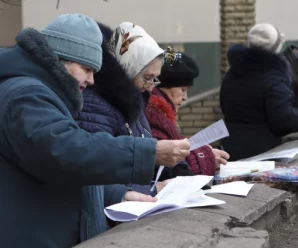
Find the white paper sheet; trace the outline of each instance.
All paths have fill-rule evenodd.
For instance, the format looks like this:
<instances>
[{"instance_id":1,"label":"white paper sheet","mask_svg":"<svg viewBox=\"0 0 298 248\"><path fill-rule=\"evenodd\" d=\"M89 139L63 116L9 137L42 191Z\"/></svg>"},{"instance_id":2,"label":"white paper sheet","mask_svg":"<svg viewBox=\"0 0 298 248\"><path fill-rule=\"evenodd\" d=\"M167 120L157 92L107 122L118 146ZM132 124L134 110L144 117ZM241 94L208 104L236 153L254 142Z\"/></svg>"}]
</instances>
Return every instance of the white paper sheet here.
<instances>
[{"instance_id":1,"label":"white paper sheet","mask_svg":"<svg viewBox=\"0 0 298 248\"><path fill-rule=\"evenodd\" d=\"M205 176L200 175L196 176L182 177L177 177L174 179L157 195L158 201L154 203L140 202L124 202L110 206L105 209L105 214L111 219L117 221L123 221L121 222L136 220L143 217L148 216L154 215L166 212L172 211L183 208L192 207L196 207L225 204L225 202L204 195L201 188L212 180L213 176Z\"/></svg>"},{"instance_id":2,"label":"white paper sheet","mask_svg":"<svg viewBox=\"0 0 298 248\"><path fill-rule=\"evenodd\" d=\"M293 149L282 150L284 151L272 152L269 153L258 155L244 160L249 161L259 161L264 160L277 159L284 158L293 159L298 153L298 148L291 148Z\"/></svg>"},{"instance_id":3,"label":"white paper sheet","mask_svg":"<svg viewBox=\"0 0 298 248\"><path fill-rule=\"evenodd\" d=\"M161 190L156 196L159 200L159 202L166 203L171 203L177 205L184 205L187 200L188 199L194 194L195 194L204 186L210 182L213 178L212 176L197 175L195 176L179 176L174 179L168 183L168 185Z\"/></svg>"},{"instance_id":4,"label":"white paper sheet","mask_svg":"<svg viewBox=\"0 0 298 248\"><path fill-rule=\"evenodd\" d=\"M185 205L186 208L199 207L209 206L213 206L218 205L225 204L226 202L207 196L206 196L204 191L202 190L201 190L195 194L188 199L186 204Z\"/></svg>"},{"instance_id":5,"label":"white paper sheet","mask_svg":"<svg viewBox=\"0 0 298 248\"><path fill-rule=\"evenodd\" d=\"M254 184L249 184L243 181L234 181L236 182L231 182L229 183L212 186L211 189L205 190L204 189L205 194L218 193L234 195L243 196L247 196Z\"/></svg>"},{"instance_id":6,"label":"white paper sheet","mask_svg":"<svg viewBox=\"0 0 298 248\"><path fill-rule=\"evenodd\" d=\"M239 161L235 162L229 162L225 165L221 165L220 168L219 176L223 178L225 177L232 176L242 175L251 173L255 172L259 172L272 170L275 169L275 162L273 161L248 161L250 162L242 161Z\"/></svg>"},{"instance_id":7,"label":"white paper sheet","mask_svg":"<svg viewBox=\"0 0 298 248\"><path fill-rule=\"evenodd\" d=\"M191 146L190 150L193 150L203 146L206 145L223 138L229 136L229 133L223 120L219 120L196 134L189 139Z\"/></svg>"}]
</instances>

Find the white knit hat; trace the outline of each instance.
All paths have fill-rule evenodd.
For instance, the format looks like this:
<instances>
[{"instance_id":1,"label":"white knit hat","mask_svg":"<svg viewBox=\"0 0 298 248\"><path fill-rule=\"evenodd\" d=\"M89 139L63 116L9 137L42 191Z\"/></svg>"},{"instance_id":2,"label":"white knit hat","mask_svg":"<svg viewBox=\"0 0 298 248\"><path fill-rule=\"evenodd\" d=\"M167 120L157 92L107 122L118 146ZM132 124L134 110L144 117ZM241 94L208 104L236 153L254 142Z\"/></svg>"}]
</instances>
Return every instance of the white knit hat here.
<instances>
[{"instance_id":1,"label":"white knit hat","mask_svg":"<svg viewBox=\"0 0 298 248\"><path fill-rule=\"evenodd\" d=\"M278 30L277 28L270 24L266 23L260 23L262 24L257 24L251 28L248 34L247 41L248 46L251 47L259 47L275 53L279 53L285 40L285 35Z\"/></svg>"}]
</instances>

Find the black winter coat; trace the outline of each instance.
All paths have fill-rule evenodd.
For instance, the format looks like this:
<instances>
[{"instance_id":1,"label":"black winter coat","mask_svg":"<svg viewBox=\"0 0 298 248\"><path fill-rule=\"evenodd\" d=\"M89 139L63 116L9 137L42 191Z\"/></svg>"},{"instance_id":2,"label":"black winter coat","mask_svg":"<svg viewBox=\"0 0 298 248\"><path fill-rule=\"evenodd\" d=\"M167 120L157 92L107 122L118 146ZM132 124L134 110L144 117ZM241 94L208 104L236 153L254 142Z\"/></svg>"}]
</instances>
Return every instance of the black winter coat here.
<instances>
[{"instance_id":1,"label":"black winter coat","mask_svg":"<svg viewBox=\"0 0 298 248\"><path fill-rule=\"evenodd\" d=\"M236 45L231 48L228 53L228 59L231 66L224 78L221 86L220 97L220 103L229 132L230 136L222 141L225 150L230 153L232 161L256 155L271 149L281 144L281 137L292 132L298 132L298 112L294 105L294 99L288 67L285 61L280 56L258 48L250 48L240 45Z\"/></svg>"}]
</instances>

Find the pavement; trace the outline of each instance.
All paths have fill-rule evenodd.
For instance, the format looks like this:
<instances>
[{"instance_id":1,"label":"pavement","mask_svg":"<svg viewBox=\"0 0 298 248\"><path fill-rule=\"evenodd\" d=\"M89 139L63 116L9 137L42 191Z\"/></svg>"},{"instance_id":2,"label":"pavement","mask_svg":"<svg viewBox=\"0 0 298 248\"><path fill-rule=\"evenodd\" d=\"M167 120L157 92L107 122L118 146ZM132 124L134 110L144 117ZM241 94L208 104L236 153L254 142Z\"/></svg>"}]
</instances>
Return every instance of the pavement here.
<instances>
[{"instance_id":1,"label":"pavement","mask_svg":"<svg viewBox=\"0 0 298 248\"><path fill-rule=\"evenodd\" d=\"M272 248L297 248L298 246L298 239L297 235L298 231L298 222L297 217L293 222L285 221L280 222L269 229L269 236L270 234L269 243L269 247Z\"/></svg>"}]
</instances>

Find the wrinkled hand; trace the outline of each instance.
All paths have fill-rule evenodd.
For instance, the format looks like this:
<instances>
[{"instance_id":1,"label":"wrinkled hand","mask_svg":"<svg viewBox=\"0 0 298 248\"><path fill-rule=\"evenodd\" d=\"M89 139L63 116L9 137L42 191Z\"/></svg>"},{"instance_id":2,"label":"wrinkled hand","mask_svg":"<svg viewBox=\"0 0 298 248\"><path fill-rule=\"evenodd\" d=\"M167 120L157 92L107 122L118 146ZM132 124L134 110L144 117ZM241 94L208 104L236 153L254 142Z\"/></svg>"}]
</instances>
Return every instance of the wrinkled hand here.
<instances>
[{"instance_id":1,"label":"wrinkled hand","mask_svg":"<svg viewBox=\"0 0 298 248\"><path fill-rule=\"evenodd\" d=\"M157 194L158 193L171 181L173 180L171 179L170 179L160 182L159 181L156 185Z\"/></svg>"},{"instance_id":2,"label":"wrinkled hand","mask_svg":"<svg viewBox=\"0 0 298 248\"><path fill-rule=\"evenodd\" d=\"M220 164L226 165L229 158L230 157L228 153L224 151L217 149L211 148L213 153L215 157L217 169L218 168L220 167Z\"/></svg>"},{"instance_id":3,"label":"wrinkled hand","mask_svg":"<svg viewBox=\"0 0 298 248\"><path fill-rule=\"evenodd\" d=\"M151 197L153 196L143 194L135 191L130 191L126 192L126 193L123 198L123 201L131 201L148 202L156 202L157 200L157 198Z\"/></svg>"},{"instance_id":4,"label":"wrinkled hand","mask_svg":"<svg viewBox=\"0 0 298 248\"><path fill-rule=\"evenodd\" d=\"M156 149L156 164L160 165L169 166L174 166L180 162L181 161L185 159L185 157L189 155L190 151L190 144L187 138L182 140L161 140L157 142Z\"/></svg>"}]
</instances>

